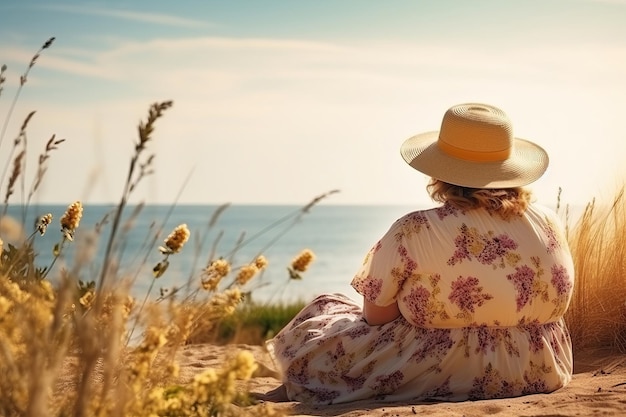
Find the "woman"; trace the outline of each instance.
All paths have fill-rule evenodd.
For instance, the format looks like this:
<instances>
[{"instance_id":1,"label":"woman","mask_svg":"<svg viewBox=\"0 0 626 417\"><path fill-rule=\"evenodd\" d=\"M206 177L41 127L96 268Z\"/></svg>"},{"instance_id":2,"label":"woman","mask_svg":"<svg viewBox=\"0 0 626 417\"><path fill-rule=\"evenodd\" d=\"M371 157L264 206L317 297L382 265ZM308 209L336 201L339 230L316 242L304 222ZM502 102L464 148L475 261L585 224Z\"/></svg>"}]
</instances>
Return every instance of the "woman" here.
<instances>
[{"instance_id":1,"label":"woman","mask_svg":"<svg viewBox=\"0 0 626 417\"><path fill-rule=\"evenodd\" d=\"M400 218L370 250L351 284L364 297L362 306L340 294L324 294L309 303L267 346L282 376L283 385L267 394L267 400L292 400L318 404L344 403L368 398L384 401L414 401L433 399L453 401L498 398L550 392L567 385L572 375L571 341L563 319L573 291L574 268L571 256L556 213L531 202L531 193L521 187L538 179L547 169L548 156L542 148L531 142L513 137L511 123L503 111L493 106L473 103L454 106L445 113L440 131L417 135L403 142L401 153L408 165L432 178L428 188L432 199L443 204L436 208L412 212Z\"/></svg>"}]
</instances>

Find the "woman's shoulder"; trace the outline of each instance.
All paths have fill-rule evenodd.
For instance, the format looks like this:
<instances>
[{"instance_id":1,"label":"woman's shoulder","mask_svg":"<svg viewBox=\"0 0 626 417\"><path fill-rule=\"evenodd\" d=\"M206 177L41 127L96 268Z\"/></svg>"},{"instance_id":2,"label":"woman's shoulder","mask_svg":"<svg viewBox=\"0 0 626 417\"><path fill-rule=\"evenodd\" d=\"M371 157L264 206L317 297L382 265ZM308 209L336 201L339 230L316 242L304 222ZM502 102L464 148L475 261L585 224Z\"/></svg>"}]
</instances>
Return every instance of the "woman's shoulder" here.
<instances>
[{"instance_id":1,"label":"woman's shoulder","mask_svg":"<svg viewBox=\"0 0 626 417\"><path fill-rule=\"evenodd\" d=\"M559 223L560 219L558 213L553 209L545 205L538 203L534 202L529 205L526 211L527 216L535 219L541 221L547 221Z\"/></svg>"},{"instance_id":2,"label":"woman's shoulder","mask_svg":"<svg viewBox=\"0 0 626 417\"><path fill-rule=\"evenodd\" d=\"M429 229L439 224L445 224L463 219L466 215L466 213L459 209L447 204L434 207L421 209L408 212L397 219L393 222L390 228L391 231L410 228L413 229Z\"/></svg>"},{"instance_id":3,"label":"woman's shoulder","mask_svg":"<svg viewBox=\"0 0 626 417\"><path fill-rule=\"evenodd\" d=\"M420 222L423 221L427 221L431 218L437 216L437 212L443 207L433 207L431 208L426 208L410 211L404 214L395 220L391 225L400 225L407 222L412 222L416 221Z\"/></svg>"},{"instance_id":4,"label":"woman's shoulder","mask_svg":"<svg viewBox=\"0 0 626 417\"><path fill-rule=\"evenodd\" d=\"M484 225L497 224L497 227L503 227L503 224L508 224L510 220L505 220L484 209L477 209L466 211L449 204L443 204L443 205L411 211L403 215L393 222L390 229L395 230L402 228L422 226L427 229L438 226L446 228L463 223L478 223ZM559 224L561 221L556 211L542 204L532 203L526 208L525 217L533 223L554 223Z\"/></svg>"}]
</instances>

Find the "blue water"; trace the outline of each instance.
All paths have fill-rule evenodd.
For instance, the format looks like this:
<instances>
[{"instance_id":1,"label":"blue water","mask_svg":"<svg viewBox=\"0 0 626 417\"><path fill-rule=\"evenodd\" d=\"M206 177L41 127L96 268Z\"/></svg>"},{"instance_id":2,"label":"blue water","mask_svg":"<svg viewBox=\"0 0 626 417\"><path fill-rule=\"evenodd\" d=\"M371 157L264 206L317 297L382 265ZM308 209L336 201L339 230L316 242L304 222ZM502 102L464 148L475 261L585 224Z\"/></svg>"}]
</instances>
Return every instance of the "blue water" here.
<instances>
[{"instance_id":1,"label":"blue water","mask_svg":"<svg viewBox=\"0 0 626 417\"><path fill-rule=\"evenodd\" d=\"M269 260L268 268L248 284L254 301L288 302L299 300L306 301L323 292L340 292L355 298L360 298L349 284L368 250L387 230L393 221L414 208L398 206L341 206L320 204L298 218L302 206L267 206L231 205L224 210L213 227L209 229L209 223L217 208L211 205L144 206L136 217L131 216L136 206L127 207L121 222L119 242L115 258L119 265L117 276L134 281L131 291L136 297L144 297L153 279L151 270L153 266L163 258L158 249L167 235L179 224L186 223L191 232L191 237L181 252L169 257L170 265L164 275L155 282L150 294L152 298L159 296L161 290L181 286L190 281L192 289L199 288L201 270L207 265L213 251L213 259L221 257L231 258L235 267L248 263L261 253ZM97 280L102 267L106 244L111 228L113 206L92 205L86 206L74 241L64 245L62 256L51 269L48 278L55 282L63 269L76 272L78 278L84 281ZM43 205L38 207L31 206L24 217L18 207L10 207L9 215L25 225L25 234L30 235L36 218L49 212L54 218L45 235L35 237L34 243L37 253L37 265L42 267L50 264L53 258L52 249L61 239L59 220L67 206ZM305 248L314 251L316 258L301 280L289 280L287 267L298 253ZM243 233L244 244L232 253ZM108 212L110 220L102 222ZM85 249L90 249L91 253L84 255Z\"/></svg>"}]
</instances>

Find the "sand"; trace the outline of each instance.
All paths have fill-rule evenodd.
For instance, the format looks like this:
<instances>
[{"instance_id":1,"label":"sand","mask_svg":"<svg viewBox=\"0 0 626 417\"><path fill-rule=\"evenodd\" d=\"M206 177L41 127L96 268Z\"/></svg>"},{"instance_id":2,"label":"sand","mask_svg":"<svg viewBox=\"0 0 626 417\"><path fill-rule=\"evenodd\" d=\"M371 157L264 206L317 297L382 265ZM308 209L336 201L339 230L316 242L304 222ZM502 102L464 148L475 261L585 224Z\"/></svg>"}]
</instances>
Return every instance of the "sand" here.
<instances>
[{"instance_id":1,"label":"sand","mask_svg":"<svg viewBox=\"0 0 626 417\"><path fill-rule=\"evenodd\" d=\"M626 416L626 354L614 353L607 350L596 350L592 352L580 353L575 356L575 374L572 381L568 386L550 394L531 395L508 399L473 401L454 403L449 402L404 404L378 403L374 401L363 401L349 404L315 407L295 402L275 403L274 408L292 416L331 416L335 417L376 416L383 417L423 415L430 416L461 416L468 417L494 415L503 416ZM217 346L209 344L186 345L179 353L179 361L181 372L181 378L185 380L209 367L220 368L228 354L238 350L248 350L254 355L260 367L246 387L252 393L264 393L280 385L272 368L271 360L262 346L242 345Z\"/></svg>"}]
</instances>

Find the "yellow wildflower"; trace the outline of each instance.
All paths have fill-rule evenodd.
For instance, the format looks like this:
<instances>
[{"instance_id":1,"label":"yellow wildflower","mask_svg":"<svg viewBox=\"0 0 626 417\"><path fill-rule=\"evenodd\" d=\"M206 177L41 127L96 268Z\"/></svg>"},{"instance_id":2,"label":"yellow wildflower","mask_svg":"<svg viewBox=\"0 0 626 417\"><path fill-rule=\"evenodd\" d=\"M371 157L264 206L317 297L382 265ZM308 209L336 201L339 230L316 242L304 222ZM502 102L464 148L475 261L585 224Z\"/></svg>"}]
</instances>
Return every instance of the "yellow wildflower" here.
<instances>
[{"instance_id":1,"label":"yellow wildflower","mask_svg":"<svg viewBox=\"0 0 626 417\"><path fill-rule=\"evenodd\" d=\"M142 352L146 352L155 353L162 347L167 343L167 339L163 329L151 326L145 331L144 337L140 349Z\"/></svg>"},{"instance_id":2,"label":"yellow wildflower","mask_svg":"<svg viewBox=\"0 0 626 417\"><path fill-rule=\"evenodd\" d=\"M55 291L51 283L47 280L40 280L39 283L39 288L40 288L42 292L41 293L42 297L47 300L52 301L55 299Z\"/></svg>"},{"instance_id":3,"label":"yellow wildflower","mask_svg":"<svg viewBox=\"0 0 626 417\"><path fill-rule=\"evenodd\" d=\"M190 232L186 224L181 224L174 229L164 241L166 247L159 247L159 249L162 253L167 255L180 252L180 251L189 238Z\"/></svg>"},{"instance_id":4,"label":"yellow wildflower","mask_svg":"<svg viewBox=\"0 0 626 417\"><path fill-rule=\"evenodd\" d=\"M254 357L251 352L247 351L240 351L231 361L231 365L236 374L236 378L246 380L251 379L253 372L259 367L255 361Z\"/></svg>"},{"instance_id":5,"label":"yellow wildflower","mask_svg":"<svg viewBox=\"0 0 626 417\"><path fill-rule=\"evenodd\" d=\"M254 263L259 270L261 270L267 267L268 263L267 259L262 255L261 255L256 258Z\"/></svg>"},{"instance_id":6,"label":"yellow wildflower","mask_svg":"<svg viewBox=\"0 0 626 417\"><path fill-rule=\"evenodd\" d=\"M62 228L61 230L66 238L72 242L75 229L78 228L83 212L83 207L81 201L76 201L69 206L62 217L61 216L60 223Z\"/></svg>"},{"instance_id":7,"label":"yellow wildflower","mask_svg":"<svg viewBox=\"0 0 626 417\"><path fill-rule=\"evenodd\" d=\"M242 298L242 294L240 290L236 288L234 288L224 291L224 294L229 301L233 308L240 302Z\"/></svg>"},{"instance_id":8,"label":"yellow wildflower","mask_svg":"<svg viewBox=\"0 0 626 417\"><path fill-rule=\"evenodd\" d=\"M95 297L95 293L91 290L85 292L85 293L81 298L80 296L79 303L88 310L90 308Z\"/></svg>"},{"instance_id":9,"label":"yellow wildflower","mask_svg":"<svg viewBox=\"0 0 626 417\"><path fill-rule=\"evenodd\" d=\"M229 262L224 259L218 259L213 261L203 272L203 278L201 279L201 283L203 288L208 291L215 291L217 288L221 280L230 273L231 268Z\"/></svg>"},{"instance_id":10,"label":"yellow wildflower","mask_svg":"<svg viewBox=\"0 0 626 417\"><path fill-rule=\"evenodd\" d=\"M231 268L229 262L224 259L219 259L211 262L210 266L205 270L205 274L209 275L218 276L222 278L226 276L230 273Z\"/></svg>"},{"instance_id":11,"label":"yellow wildflower","mask_svg":"<svg viewBox=\"0 0 626 417\"><path fill-rule=\"evenodd\" d=\"M255 264L248 264L250 265L242 266L236 278L237 285L243 286L248 282L258 273L259 269Z\"/></svg>"},{"instance_id":12,"label":"yellow wildflower","mask_svg":"<svg viewBox=\"0 0 626 417\"><path fill-rule=\"evenodd\" d=\"M216 276L212 276L208 278L203 278L201 281L202 288L207 291L213 291L217 290L217 288L221 279L221 277Z\"/></svg>"},{"instance_id":13,"label":"yellow wildflower","mask_svg":"<svg viewBox=\"0 0 626 417\"><path fill-rule=\"evenodd\" d=\"M192 387L192 398L199 403L206 403L214 394L219 383L219 377L214 369L207 369L193 378Z\"/></svg>"},{"instance_id":14,"label":"yellow wildflower","mask_svg":"<svg viewBox=\"0 0 626 417\"><path fill-rule=\"evenodd\" d=\"M315 258L314 253L308 249L304 249L292 262L291 267L294 271L303 272L307 269L310 264Z\"/></svg>"},{"instance_id":15,"label":"yellow wildflower","mask_svg":"<svg viewBox=\"0 0 626 417\"><path fill-rule=\"evenodd\" d=\"M240 290L236 287L223 291L225 292L214 294L208 302L213 313L220 317L224 317L233 314L237 306L242 300L242 295Z\"/></svg>"}]
</instances>

